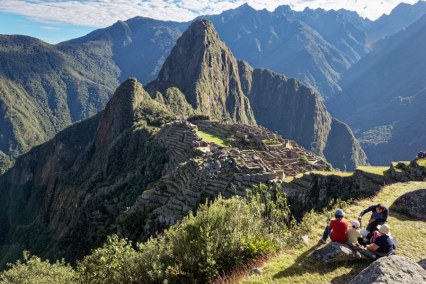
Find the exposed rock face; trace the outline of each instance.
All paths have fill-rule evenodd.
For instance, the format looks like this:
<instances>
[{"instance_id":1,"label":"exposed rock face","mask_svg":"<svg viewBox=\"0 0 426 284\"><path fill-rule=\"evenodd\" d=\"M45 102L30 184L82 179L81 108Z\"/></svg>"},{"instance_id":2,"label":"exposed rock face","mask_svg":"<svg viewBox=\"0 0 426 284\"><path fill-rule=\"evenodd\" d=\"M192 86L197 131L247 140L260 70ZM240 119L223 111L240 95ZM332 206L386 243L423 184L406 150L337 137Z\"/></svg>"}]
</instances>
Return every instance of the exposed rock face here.
<instances>
[{"instance_id":1,"label":"exposed rock face","mask_svg":"<svg viewBox=\"0 0 426 284\"><path fill-rule=\"evenodd\" d=\"M257 122L271 130L277 131L282 135L296 141L306 148L326 158L334 167L352 171L356 166L366 164L368 159L347 125L336 120L329 114L319 95L312 89L305 86L295 79L290 79L286 77L264 69L254 69L244 62L240 62L240 74L244 91L250 99Z\"/></svg>"},{"instance_id":2,"label":"exposed rock face","mask_svg":"<svg viewBox=\"0 0 426 284\"><path fill-rule=\"evenodd\" d=\"M328 161L332 163L336 168L343 170L353 170L354 166L363 165L367 165L367 157L360 145L360 144L353 134L351 129L348 126L348 125L332 117L331 130L328 136L327 140L327 144L323 152Z\"/></svg>"},{"instance_id":3,"label":"exposed rock face","mask_svg":"<svg viewBox=\"0 0 426 284\"><path fill-rule=\"evenodd\" d=\"M331 173L327 175L319 173L307 173L302 176L288 183L283 183L282 187L288 198L294 214L296 218L303 218L303 213L312 209L319 210L327 206L330 200L347 200L353 198L365 198L373 195L377 193L383 185L396 181L390 177L372 174L366 172L356 171L352 176L341 176Z\"/></svg>"},{"instance_id":4,"label":"exposed rock face","mask_svg":"<svg viewBox=\"0 0 426 284\"><path fill-rule=\"evenodd\" d=\"M403 212L408 215L415 218L426 220L426 189L420 189L415 191L407 193L400 197L392 204L391 209Z\"/></svg>"},{"instance_id":5,"label":"exposed rock face","mask_svg":"<svg viewBox=\"0 0 426 284\"><path fill-rule=\"evenodd\" d=\"M394 256L385 257L378 259L365 269L348 283L353 284L393 283L395 283L426 283L426 271L419 265L415 262L403 256L393 255Z\"/></svg>"},{"instance_id":6,"label":"exposed rock face","mask_svg":"<svg viewBox=\"0 0 426 284\"><path fill-rule=\"evenodd\" d=\"M327 263L331 261L353 261L357 256L356 252L351 249L347 245L335 242L331 242L312 253L312 257L317 261L323 263Z\"/></svg>"},{"instance_id":7,"label":"exposed rock face","mask_svg":"<svg viewBox=\"0 0 426 284\"><path fill-rule=\"evenodd\" d=\"M228 117L235 121L251 124L255 124L255 119L249 101L242 91L238 70L238 65L237 61L228 48L220 39L211 22L204 20L198 20L193 23L177 42L170 55L165 62L156 80L148 85L147 88L152 95L158 92L165 93L169 87L177 87L185 96L194 109L214 119L224 119Z\"/></svg>"}]
</instances>

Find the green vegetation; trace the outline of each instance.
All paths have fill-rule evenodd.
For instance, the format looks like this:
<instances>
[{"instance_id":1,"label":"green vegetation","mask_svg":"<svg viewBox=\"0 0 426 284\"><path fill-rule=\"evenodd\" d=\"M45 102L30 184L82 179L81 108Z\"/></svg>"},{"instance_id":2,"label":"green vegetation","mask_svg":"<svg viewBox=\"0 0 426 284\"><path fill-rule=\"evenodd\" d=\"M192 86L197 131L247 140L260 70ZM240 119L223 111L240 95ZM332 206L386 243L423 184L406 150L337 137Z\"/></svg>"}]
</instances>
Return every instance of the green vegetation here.
<instances>
[{"instance_id":1,"label":"green vegetation","mask_svg":"<svg viewBox=\"0 0 426 284\"><path fill-rule=\"evenodd\" d=\"M0 36L0 62L2 67L0 71L0 85L1 103L5 112L0 119L0 150L10 157L16 157L36 145L44 142L72 123L92 116L101 110L106 104L114 89L118 84L119 70L112 61L112 52L105 42L92 43L71 46L67 45L50 45L33 38L22 36Z\"/></svg>"},{"instance_id":2,"label":"green vegetation","mask_svg":"<svg viewBox=\"0 0 426 284\"><path fill-rule=\"evenodd\" d=\"M214 143L222 147L228 148L232 147L231 146L228 141L227 141L222 138L206 132L198 130L197 133L198 136L203 140L209 143Z\"/></svg>"},{"instance_id":3,"label":"green vegetation","mask_svg":"<svg viewBox=\"0 0 426 284\"><path fill-rule=\"evenodd\" d=\"M157 283L167 280L173 283L194 281L199 282L204 282L212 280L234 267L242 265L249 260L275 252L286 242L287 228L294 223L285 196L276 188L270 192L263 184L259 189L254 189L248 192L248 198L236 197L225 200L219 196L215 202L201 205L195 214L191 213L181 221L168 229L161 235L150 239L144 243L137 244L135 249L130 242L125 239L120 239L116 236L109 237L103 246L94 250L81 261L77 263L77 270L72 270L69 266L62 262L51 264L36 257L28 259L26 255L23 263L19 261L8 270L0 274L0 279L7 279L8 283L31 283L20 280L25 279L41 279L42 283L114 283Z\"/></svg>"},{"instance_id":4,"label":"green vegetation","mask_svg":"<svg viewBox=\"0 0 426 284\"><path fill-rule=\"evenodd\" d=\"M308 161L307 157L305 156L301 156L300 158L299 156L299 161L302 162L303 162L307 163Z\"/></svg>"},{"instance_id":5,"label":"green vegetation","mask_svg":"<svg viewBox=\"0 0 426 284\"><path fill-rule=\"evenodd\" d=\"M282 143L280 142L276 139L272 139L266 140L267 139L263 140L262 141L262 142L265 146L270 147L277 147L282 146Z\"/></svg>"},{"instance_id":6,"label":"green vegetation","mask_svg":"<svg viewBox=\"0 0 426 284\"><path fill-rule=\"evenodd\" d=\"M290 244L282 248L282 253L279 255L270 259L262 268L264 274L260 276L249 276L240 282L245 283L347 283L364 268L369 265L368 261L337 263L332 263L324 265L315 262L309 255L316 249L316 242L321 238L323 230L328 221L332 218L333 210L322 214L318 214L312 212L305 215L303 221L296 227L292 229L292 233L300 236L306 235L311 239L309 243ZM398 240L399 246L397 250L397 254L406 256L416 261L422 259L426 253L426 229L424 221L415 220L411 220L401 212L392 211L388 221L390 225L393 236ZM426 188L426 182L410 182L394 184L386 187L376 196L372 199L361 200L343 207L346 213L346 218L350 221L356 219L360 212L372 204L380 202L389 206L399 197L404 194L422 188ZM367 222L367 217L362 221Z\"/></svg>"},{"instance_id":7,"label":"green vegetation","mask_svg":"<svg viewBox=\"0 0 426 284\"><path fill-rule=\"evenodd\" d=\"M63 284L69 284L76 283L75 273L73 269L62 261L58 261L52 264L47 261L43 261L38 257L29 255L29 252L24 252L23 261L18 261L14 264L10 266L9 270L5 271L0 274L0 284L44 284L48 283Z\"/></svg>"},{"instance_id":8,"label":"green vegetation","mask_svg":"<svg viewBox=\"0 0 426 284\"><path fill-rule=\"evenodd\" d=\"M345 177L351 176L355 173L351 172L347 172L333 171L312 171L309 173L326 176L333 175L343 177Z\"/></svg>"}]
</instances>

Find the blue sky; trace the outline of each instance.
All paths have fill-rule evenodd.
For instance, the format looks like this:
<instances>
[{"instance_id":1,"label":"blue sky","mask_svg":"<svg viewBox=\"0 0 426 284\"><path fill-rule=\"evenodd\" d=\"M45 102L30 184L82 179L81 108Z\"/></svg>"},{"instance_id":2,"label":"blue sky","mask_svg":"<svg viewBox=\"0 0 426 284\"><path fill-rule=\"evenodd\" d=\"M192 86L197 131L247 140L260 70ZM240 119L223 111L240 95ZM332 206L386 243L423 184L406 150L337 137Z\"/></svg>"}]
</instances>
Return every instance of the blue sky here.
<instances>
[{"instance_id":1,"label":"blue sky","mask_svg":"<svg viewBox=\"0 0 426 284\"><path fill-rule=\"evenodd\" d=\"M27 35L39 38L50 43L56 43L73 38L79 37L88 33L97 28L95 27L89 27L63 23L45 23L33 20L25 16L10 13L0 12L0 34L16 34Z\"/></svg>"},{"instance_id":2,"label":"blue sky","mask_svg":"<svg viewBox=\"0 0 426 284\"><path fill-rule=\"evenodd\" d=\"M216 14L228 9L236 8L246 2L251 6L257 9L263 9L274 10L277 6L286 4L291 6L294 10L302 10L307 6L311 8L336 9L344 8L355 11L360 15L374 20L384 13L388 13L401 2L414 3L419 0L289 0L173 0L0 0L0 34L23 34L39 38L50 43L55 43L85 35L95 29L108 26L119 20L125 20L137 16L144 16L164 20L187 21L204 14Z\"/></svg>"}]
</instances>

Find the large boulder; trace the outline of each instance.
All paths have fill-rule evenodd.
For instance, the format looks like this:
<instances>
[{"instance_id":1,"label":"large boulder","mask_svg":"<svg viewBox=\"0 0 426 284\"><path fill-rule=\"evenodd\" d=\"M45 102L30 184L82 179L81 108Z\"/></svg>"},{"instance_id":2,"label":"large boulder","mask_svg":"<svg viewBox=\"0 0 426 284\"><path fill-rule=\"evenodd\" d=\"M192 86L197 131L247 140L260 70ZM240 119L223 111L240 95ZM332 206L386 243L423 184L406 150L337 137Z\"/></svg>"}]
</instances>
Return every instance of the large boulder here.
<instances>
[{"instance_id":1,"label":"large boulder","mask_svg":"<svg viewBox=\"0 0 426 284\"><path fill-rule=\"evenodd\" d=\"M391 209L404 213L414 218L426 220L426 189L418 189L420 190L413 191L405 194L400 197L392 204Z\"/></svg>"},{"instance_id":2,"label":"large boulder","mask_svg":"<svg viewBox=\"0 0 426 284\"><path fill-rule=\"evenodd\" d=\"M317 262L327 263L331 261L352 261L361 257L359 253L357 253L347 246L347 245L335 242L330 242L325 246L313 252L312 256Z\"/></svg>"},{"instance_id":3,"label":"large boulder","mask_svg":"<svg viewBox=\"0 0 426 284\"><path fill-rule=\"evenodd\" d=\"M379 259L360 272L355 278L351 280L350 284L359 284L382 283L408 283L412 284L417 283L426 283L426 271L417 263L403 256L393 255L394 256L384 257Z\"/></svg>"},{"instance_id":4,"label":"large boulder","mask_svg":"<svg viewBox=\"0 0 426 284\"><path fill-rule=\"evenodd\" d=\"M421 260L417 263L422 267L422 268L426 270L426 258Z\"/></svg>"}]
</instances>

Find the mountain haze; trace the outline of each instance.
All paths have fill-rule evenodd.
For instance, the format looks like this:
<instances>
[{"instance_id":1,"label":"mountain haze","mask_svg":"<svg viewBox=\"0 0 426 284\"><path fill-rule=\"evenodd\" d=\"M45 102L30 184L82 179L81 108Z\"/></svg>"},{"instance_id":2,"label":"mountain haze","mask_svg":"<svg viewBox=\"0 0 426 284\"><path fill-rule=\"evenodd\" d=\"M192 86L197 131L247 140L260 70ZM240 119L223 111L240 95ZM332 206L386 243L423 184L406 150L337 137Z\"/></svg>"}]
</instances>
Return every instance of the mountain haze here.
<instances>
[{"instance_id":1,"label":"mountain haze","mask_svg":"<svg viewBox=\"0 0 426 284\"><path fill-rule=\"evenodd\" d=\"M331 100L329 104L332 113L346 122L355 130L371 162L375 164L383 164L396 159L402 159L415 156L417 151L422 150L426 142L424 119L426 118L423 107L426 102L426 84L424 79L426 75L426 69L425 65L426 59L426 14L412 25L391 37L376 43L373 51L349 70L343 77L342 82L345 92Z\"/></svg>"}]
</instances>

